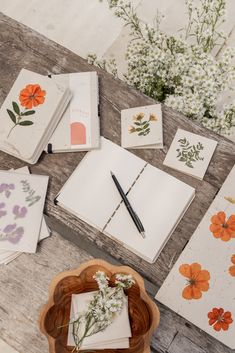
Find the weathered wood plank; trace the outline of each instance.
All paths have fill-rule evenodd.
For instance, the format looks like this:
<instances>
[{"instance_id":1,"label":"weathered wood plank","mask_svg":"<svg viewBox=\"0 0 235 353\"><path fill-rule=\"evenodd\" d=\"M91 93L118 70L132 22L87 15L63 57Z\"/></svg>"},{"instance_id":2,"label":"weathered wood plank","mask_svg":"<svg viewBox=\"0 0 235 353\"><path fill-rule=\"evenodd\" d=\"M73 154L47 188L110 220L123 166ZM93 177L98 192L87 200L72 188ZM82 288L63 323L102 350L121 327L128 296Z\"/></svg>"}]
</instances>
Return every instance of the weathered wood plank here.
<instances>
[{"instance_id":1,"label":"weathered wood plank","mask_svg":"<svg viewBox=\"0 0 235 353\"><path fill-rule=\"evenodd\" d=\"M177 334L174 340L168 350L168 353L189 353L189 346L190 348L190 353L206 353L206 352L196 345L186 337L182 335Z\"/></svg>"},{"instance_id":2,"label":"weathered wood plank","mask_svg":"<svg viewBox=\"0 0 235 353\"><path fill-rule=\"evenodd\" d=\"M38 323L39 313L43 304L47 301L48 291L48 287L53 277L58 273L62 271L77 267L82 263L92 258L88 253L80 249L57 234L54 234L49 238L40 243L36 254L23 254L18 258L8 265L0 267L0 332L2 338L20 353L46 353L48 350L47 340L39 331Z\"/></svg>"},{"instance_id":3,"label":"weathered wood plank","mask_svg":"<svg viewBox=\"0 0 235 353\"><path fill-rule=\"evenodd\" d=\"M35 173L50 175L50 181L46 204L46 212L55 229L62 230L65 236L78 243L80 247L89 248L89 244L105 257L110 255L121 262L132 266L154 284L154 291L159 287L196 227L231 168L235 162L235 145L229 141L204 129L188 120L180 114L163 106L164 124L164 135L165 147L164 151L132 151L154 165L185 181L197 189L197 195L194 202L179 225L157 261L154 265L150 265L88 225L67 213L53 203L54 197L83 157L85 153L78 153L51 155L42 155L38 164L30 169ZM70 250L67 246L68 258L59 255L66 252L63 243L56 239L54 246L49 243L54 239L48 239L37 255L22 255L16 262L0 272L4 285L0 287L0 298L3 298L3 316L5 311L12 310L11 315L5 313L0 322L1 333L6 342L12 343L16 349L20 347L20 352L25 353L22 349L28 339L19 324L24 320L24 331L27 323L33 326L37 331L35 318L40 306L35 307L32 314L29 314L27 305L23 303L23 308L17 303L11 308L9 303L15 303L14 294L10 293L8 302L7 295L13 287L22 294L23 288L29 288L29 295L33 297L29 307L35 304L37 295L41 295L41 302L45 301L46 295L45 289L53 276L67 264L74 267L78 265L75 254L81 254L77 246ZM1 14L0 19L0 43L1 47L0 64L1 81L0 104L2 103L21 67L25 67L43 74L93 70L97 69L89 66L87 62L74 54ZM204 181L199 181L162 166L166 151L169 147L178 126L215 139L220 142L209 168ZM101 94L101 128L102 134L120 144L120 109L147 104L151 104L153 100L143 95L119 81L114 79L104 71L99 70ZM167 352L177 332L188 338L208 353L226 353L233 352L193 326L185 326L185 320L169 310L161 306L162 319L160 329L156 332L156 336L153 341L153 348L158 352ZM1 169L17 168L25 163L0 152L0 165ZM42 338L30 332L30 343L36 347L33 352L40 352ZM41 282L38 286L30 276L31 266ZM17 339L14 340L15 327L9 318L17 317ZM37 265L30 262L33 258L38 263ZM21 279L24 269L26 278ZM85 254L82 261L90 256ZM5 282L8 291L4 290ZM24 286L20 286L23 280ZM16 316L19 309L19 316Z\"/></svg>"}]
</instances>

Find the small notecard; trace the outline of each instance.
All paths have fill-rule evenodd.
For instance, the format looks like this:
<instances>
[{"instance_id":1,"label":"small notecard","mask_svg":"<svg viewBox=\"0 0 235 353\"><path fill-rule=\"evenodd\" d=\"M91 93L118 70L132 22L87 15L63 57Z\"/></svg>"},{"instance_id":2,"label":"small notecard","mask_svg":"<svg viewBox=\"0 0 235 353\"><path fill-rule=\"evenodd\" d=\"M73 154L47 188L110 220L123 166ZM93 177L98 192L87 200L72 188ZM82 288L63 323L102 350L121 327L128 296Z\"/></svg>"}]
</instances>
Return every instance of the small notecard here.
<instances>
[{"instance_id":1,"label":"small notecard","mask_svg":"<svg viewBox=\"0 0 235 353\"><path fill-rule=\"evenodd\" d=\"M180 129L178 129L171 145L164 161L163 164L172 168L178 170L187 174L193 176L202 180L205 174L213 154L217 145L217 141L212 140L196 134Z\"/></svg>"},{"instance_id":2,"label":"small notecard","mask_svg":"<svg viewBox=\"0 0 235 353\"><path fill-rule=\"evenodd\" d=\"M122 147L126 148L145 149L157 149L163 147L162 116L161 107L160 103L155 105L145 106L122 110L121 113L121 143Z\"/></svg>"},{"instance_id":3,"label":"small notecard","mask_svg":"<svg viewBox=\"0 0 235 353\"><path fill-rule=\"evenodd\" d=\"M38 242L41 226L45 199L48 181L48 176L29 175L19 174L15 172L0 171L0 196L1 200L0 205L0 249L32 253L36 251L36 247Z\"/></svg>"},{"instance_id":4,"label":"small notecard","mask_svg":"<svg viewBox=\"0 0 235 353\"><path fill-rule=\"evenodd\" d=\"M129 318L128 309L128 298L124 295L124 305L120 315L117 315L112 323L104 330L92 335L85 338L83 344L81 348L85 350L108 349L125 349L129 348L129 338L132 336ZM77 317L88 310L89 303L93 299L93 295L98 292L86 292L88 293L72 294L72 298L70 316L70 322L76 321ZM72 332L72 325L69 325L68 338L68 345L73 346L75 345ZM81 332L84 332L84 323L82 323L81 328Z\"/></svg>"}]
</instances>

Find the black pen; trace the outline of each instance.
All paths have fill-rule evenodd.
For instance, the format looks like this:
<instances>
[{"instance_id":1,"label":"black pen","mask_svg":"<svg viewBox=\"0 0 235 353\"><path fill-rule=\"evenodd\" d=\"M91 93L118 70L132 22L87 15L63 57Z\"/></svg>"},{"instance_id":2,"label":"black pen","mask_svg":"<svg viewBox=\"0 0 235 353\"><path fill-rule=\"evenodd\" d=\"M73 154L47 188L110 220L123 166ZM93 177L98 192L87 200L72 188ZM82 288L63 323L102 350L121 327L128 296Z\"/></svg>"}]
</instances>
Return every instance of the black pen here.
<instances>
[{"instance_id":1,"label":"black pen","mask_svg":"<svg viewBox=\"0 0 235 353\"><path fill-rule=\"evenodd\" d=\"M143 238L145 238L145 231L143 225L140 220L138 216L133 209L126 195L118 181L116 177L113 173L114 172L110 171L112 178L115 184L128 211L136 227Z\"/></svg>"}]
</instances>

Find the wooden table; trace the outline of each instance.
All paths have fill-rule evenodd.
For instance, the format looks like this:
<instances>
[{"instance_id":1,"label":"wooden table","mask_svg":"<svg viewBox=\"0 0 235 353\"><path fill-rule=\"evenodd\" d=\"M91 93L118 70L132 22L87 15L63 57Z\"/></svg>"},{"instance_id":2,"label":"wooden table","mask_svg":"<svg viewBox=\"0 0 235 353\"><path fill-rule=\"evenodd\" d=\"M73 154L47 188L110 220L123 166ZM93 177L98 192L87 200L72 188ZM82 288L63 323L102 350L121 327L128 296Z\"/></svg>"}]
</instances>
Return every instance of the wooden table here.
<instances>
[{"instance_id":1,"label":"wooden table","mask_svg":"<svg viewBox=\"0 0 235 353\"><path fill-rule=\"evenodd\" d=\"M63 270L76 267L84 261L93 257L99 257L115 263L130 265L144 277L150 295L154 296L199 223L235 162L235 144L193 123L180 114L163 106L164 126L164 150L135 150L134 153L158 168L166 171L196 188L196 198L165 247L155 264L149 264L87 224L54 205L53 200L55 196L80 161L86 153L74 153L49 155L43 154L38 163L30 168L33 173L49 175L50 180L45 209L48 223L53 230L53 236L41 243L36 254L24 254L7 266L0 267L0 337L21 353L44 353L48 352L46 339L40 334L37 321L39 311L47 297L47 288L53 276ZM83 59L26 27L3 15L0 15L0 44L1 48L0 61L0 104L2 103L19 71L23 67L44 74L96 70ZM231 353L232 351L164 306L159 305L161 313L161 323L152 340L152 353ZM162 162L178 127L218 140L218 145L203 182L187 176L163 166ZM120 113L122 109L143 105L152 104L154 101L126 85L102 70L98 70L100 79L101 131L104 136L119 144L120 140ZM18 168L26 163L0 152L0 169Z\"/></svg>"}]
</instances>

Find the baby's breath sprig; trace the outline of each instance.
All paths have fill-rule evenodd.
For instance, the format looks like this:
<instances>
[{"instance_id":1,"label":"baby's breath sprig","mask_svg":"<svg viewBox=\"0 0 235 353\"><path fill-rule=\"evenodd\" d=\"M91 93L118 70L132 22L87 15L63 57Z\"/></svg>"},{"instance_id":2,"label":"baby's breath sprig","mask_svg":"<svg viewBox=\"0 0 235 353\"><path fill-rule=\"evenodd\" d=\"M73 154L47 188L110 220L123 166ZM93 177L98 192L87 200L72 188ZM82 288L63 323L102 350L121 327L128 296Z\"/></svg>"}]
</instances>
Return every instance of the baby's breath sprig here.
<instances>
[{"instance_id":1,"label":"baby's breath sprig","mask_svg":"<svg viewBox=\"0 0 235 353\"><path fill-rule=\"evenodd\" d=\"M205 127L222 134L230 134L232 129L235 125L235 101L230 100L225 106L223 99L225 92L228 97L234 88L235 76L235 67L233 62L235 57L235 48L228 48L216 59L211 53L212 49L217 45L222 43L226 38L220 27L225 20L226 0L201 0L197 2L190 0L185 0L188 17L188 24L181 35L168 35L161 30L161 21L163 17L158 13L152 25L146 24L138 17L135 8L129 0L107 0L111 10L130 28L130 39L126 54L127 70L123 77L126 82L151 97L182 113L192 120L196 120ZM115 60L100 60L94 55L89 57L90 63L100 66L117 75L117 66ZM134 132L133 128L129 131Z\"/></svg>"},{"instance_id":2,"label":"baby's breath sprig","mask_svg":"<svg viewBox=\"0 0 235 353\"><path fill-rule=\"evenodd\" d=\"M116 274L115 279L114 287L110 287L109 284L110 278L102 271L97 271L93 277L97 282L99 289L94 295L89 304L87 312L81 314L74 320L69 323L72 327L72 333L75 345L75 346L72 352L78 352L85 338L105 330L115 319L122 311L124 303L124 290L129 289L135 282L131 275L123 274Z\"/></svg>"}]
</instances>

